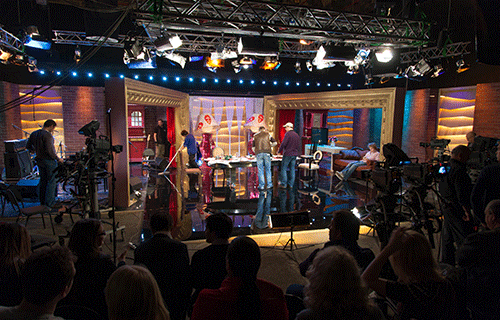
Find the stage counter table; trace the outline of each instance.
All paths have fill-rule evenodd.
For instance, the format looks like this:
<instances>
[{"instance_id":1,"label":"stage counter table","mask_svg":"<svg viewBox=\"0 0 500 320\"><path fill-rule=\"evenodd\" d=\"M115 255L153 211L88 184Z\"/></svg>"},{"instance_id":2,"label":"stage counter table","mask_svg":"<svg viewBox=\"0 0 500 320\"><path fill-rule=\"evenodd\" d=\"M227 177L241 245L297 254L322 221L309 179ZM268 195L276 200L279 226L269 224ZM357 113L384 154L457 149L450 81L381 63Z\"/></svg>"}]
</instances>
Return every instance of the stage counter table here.
<instances>
[{"instance_id":1,"label":"stage counter table","mask_svg":"<svg viewBox=\"0 0 500 320\"><path fill-rule=\"evenodd\" d=\"M334 172L334 159L333 155L335 154L339 154L341 150L345 150L347 148L337 146L325 145L316 145L316 150L331 154L330 159L331 157L331 162L330 169L332 176ZM305 152L306 154L310 154L311 150L312 150L313 146L312 144L306 144L305 147Z\"/></svg>"}]
</instances>

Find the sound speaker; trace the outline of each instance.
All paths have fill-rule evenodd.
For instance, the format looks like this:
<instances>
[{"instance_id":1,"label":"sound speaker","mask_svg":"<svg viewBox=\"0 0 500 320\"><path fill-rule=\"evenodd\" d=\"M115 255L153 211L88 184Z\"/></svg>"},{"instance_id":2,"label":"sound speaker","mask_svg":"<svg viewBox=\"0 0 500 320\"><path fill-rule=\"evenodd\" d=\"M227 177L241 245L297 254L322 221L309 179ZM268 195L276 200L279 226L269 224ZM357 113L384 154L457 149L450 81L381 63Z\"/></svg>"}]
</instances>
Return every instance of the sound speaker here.
<instances>
[{"instance_id":1,"label":"sound speaker","mask_svg":"<svg viewBox=\"0 0 500 320\"><path fill-rule=\"evenodd\" d=\"M22 196L22 198L37 198L38 196L38 188L40 181L39 179L21 179L17 182L16 186L17 188L20 192Z\"/></svg>"},{"instance_id":2,"label":"sound speaker","mask_svg":"<svg viewBox=\"0 0 500 320\"><path fill-rule=\"evenodd\" d=\"M23 151L12 153L4 153L4 160L6 172L6 179L19 179L24 177L28 175L32 172L33 168L33 163L32 165L31 157L28 150L23 150Z\"/></svg>"},{"instance_id":3,"label":"sound speaker","mask_svg":"<svg viewBox=\"0 0 500 320\"><path fill-rule=\"evenodd\" d=\"M142 182L140 178L136 177L130 177L129 181L130 189L130 193L132 193L135 191L142 189Z\"/></svg>"}]
</instances>

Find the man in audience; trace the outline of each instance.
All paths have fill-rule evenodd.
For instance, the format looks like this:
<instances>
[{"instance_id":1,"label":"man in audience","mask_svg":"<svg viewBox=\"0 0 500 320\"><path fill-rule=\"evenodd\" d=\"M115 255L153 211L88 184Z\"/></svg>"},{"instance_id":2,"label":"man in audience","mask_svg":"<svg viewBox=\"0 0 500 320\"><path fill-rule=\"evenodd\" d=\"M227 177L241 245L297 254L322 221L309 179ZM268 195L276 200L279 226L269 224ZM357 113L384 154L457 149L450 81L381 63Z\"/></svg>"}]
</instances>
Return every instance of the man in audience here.
<instances>
[{"instance_id":1,"label":"man in audience","mask_svg":"<svg viewBox=\"0 0 500 320\"><path fill-rule=\"evenodd\" d=\"M299 267L301 275L305 277L307 271L312 264L314 259L320 250L332 246L341 246L348 250L352 254L361 270L362 271L366 268L375 257L375 256L372 250L368 248L362 248L358 245L357 241L359 237L360 224L359 219L354 216L349 210L345 209L334 212L329 227L329 241L325 243L324 248L314 250L307 259L300 263ZM293 284L287 288L287 293L302 297L303 297L303 285Z\"/></svg>"},{"instance_id":2,"label":"man in audience","mask_svg":"<svg viewBox=\"0 0 500 320\"><path fill-rule=\"evenodd\" d=\"M500 188L498 184L500 180L500 145L497 145L496 158L498 162L483 168L472 190L471 199L473 212L475 216L481 223L485 224L484 209L485 205L495 199L500 199Z\"/></svg>"},{"instance_id":3,"label":"man in audience","mask_svg":"<svg viewBox=\"0 0 500 320\"><path fill-rule=\"evenodd\" d=\"M457 259L459 266L465 269L467 281L466 285L467 297L467 305L472 315L473 319L498 319L500 312L500 264L498 260L500 256L500 200L494 200L489 202L485 210L485 218L486 224L489 230L469 235L457 252Z\"/></svg>"},{"instance_id":4,"label":"man in audience","mask_svg":"<svg viewBox=\"0 0 500 320\"><path fill-rule=\"evenodd\" d=\"M293 125L290 121L284 125L286 132L282 142L279 148L278 152L283 154L282 164L281 169L279 183L280 181L280 187L285 188L287 187L292 188L295 182L296 162L296 158L300 155L302 142L300 137L293 129Z\"/></svg>"},{"instance_id":5,"label":"man in audience","mask_svg":"<svg viewBox=\"0 0 500 320\"><path fill-rule=\"evenodd\" d=\"M443 199L443 210L444 219L442 239L442 262L455 267L455 244L459 247L468 234L470 234L473 230L470 201L472 186L471 180L467 172L466 163L469 158L471 152L469 148L463 145L459 145L452 150L450 162L450 169L439 185L439 191Z\"/></svg>"},{"instance_id":6,"label":"man in audience","mask_svg":"<svg viewBox=\"0 0 500 320\"><path fill-rule=\"evenodd\" d=\"M152 215L150 219L150 227L153 234L152 238L139 245L135 252L135 264L141 264L148 268L154 276L160 288L164 300L172 320L185 320L187 308L191 291L191 287L189 284L189 257L186 245L178 241L173 239L170 232L173 224L171 215L161 212Z\"/></svg>"},{"instance_id":7,"label":"man in audience","mask_svg":"<svg viewBox=\"0 0 500 320\"><path fill-rule=\"evenodd\" d=\"M195 290L192 296L192 302L196 301L197 296L201 290L206 288L211 289L218 289L227 274L226 265L226 255L229 244L228 240L232 231L232 220L226 214L220 213L210 215L206 219L206 226L205 230L206 242L211 244L209 246L194 253L191 260L191 268L190 270L192 286Z\"/></svg>"},{"instance_id":8,"label":"man in audience","mask_svg":"<svg viewBox=\"0 0 500 320\"><path fill-rule=\"evenodd\" d=\"M36 252L27 259L21 271L21 278L23 298L19 306L11 307L0 307L0 319L33 319L56 320L62 320L62 318L53 315L56 308L57 303L69 293L72 285L75 272L73 257L69 249L62 247L57 247Z\"/></svg>"}]
</instances>

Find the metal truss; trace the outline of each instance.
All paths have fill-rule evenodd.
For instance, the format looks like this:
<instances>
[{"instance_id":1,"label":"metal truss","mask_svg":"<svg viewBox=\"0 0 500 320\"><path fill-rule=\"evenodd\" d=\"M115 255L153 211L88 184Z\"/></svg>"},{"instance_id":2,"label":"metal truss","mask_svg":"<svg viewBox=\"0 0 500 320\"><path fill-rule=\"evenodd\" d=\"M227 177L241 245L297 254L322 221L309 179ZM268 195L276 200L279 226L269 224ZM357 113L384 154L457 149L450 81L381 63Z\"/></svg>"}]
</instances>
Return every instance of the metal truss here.
<instances>
[{"instance_id":1,"label":"metal truss","mask_svg":"<svg viewBox=\"0 0 500 320\"><path fill-rule=\"evenodd\" d=\"M449 44L442 48L441 49L436 47L425 48L415 51L402 52L400 55L400 61L402 64L411 63L417 62L422 59L429 60L443 58L453 57L466 55L471 53L470 49L471 42L459 42L455 43Z\"/></svg>"},{"instance_id":2,"label":"metal truss","mask_svg":"<svg viewBox=\"0 0 500 320\"><path fill-rule=\"evenodd\" d=\"M24 51L24 46L23 42L13 35L0 27L0 45L4 46L4 47L14 51L16 52L23 53Z\"/></svg>"},{"instance_id":3,"label":"metal truss","mask_svg":"<svg viewBox=\"0 0 500 320\"><path fill-rule=\"evenodd\" d=\"M137 22L142 22L150 30L152 35L159 35L162 31L169 32L200 32L206 34L261 35L277 37L283 39L306 39L316 41L330 41L379 44L391 44L397 47L411 47L420 46L429 41L429 29L430 23L421 21L354 13L340 12L326 9L306 7L292 4L245 0L148 0L139 4L133 15Z\"/></svg>"}]
</instances>

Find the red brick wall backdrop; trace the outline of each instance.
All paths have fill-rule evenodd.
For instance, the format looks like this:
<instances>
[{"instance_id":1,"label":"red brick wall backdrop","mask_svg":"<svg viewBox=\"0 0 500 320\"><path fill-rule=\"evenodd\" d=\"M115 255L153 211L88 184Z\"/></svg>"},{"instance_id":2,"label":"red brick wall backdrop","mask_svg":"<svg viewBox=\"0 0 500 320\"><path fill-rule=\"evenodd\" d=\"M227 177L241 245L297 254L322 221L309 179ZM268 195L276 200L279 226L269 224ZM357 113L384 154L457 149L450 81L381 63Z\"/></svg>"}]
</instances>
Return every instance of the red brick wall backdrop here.
<instances>
[{"instance_id":1,"label":"red brick wall backdrop","mask_svg":"<svg viewBox=\"0 0 500 320\"><path fill-rule=\"evenodd\" d=\"M370 109L366 108L367 109L354 109L353 118L353 134L352 147L360 147L366 150L366 147L369 142L369 132L370 128L369 127Z\"/></svg>"},{"instance_id":2,"label":"red brick wall backdrop","mask_svg":"<svg viewBox=\"0 0 500 320\"><path fill-rule=\"evenodd\" d=\"M500 83L489 83L487 84L478 84L476 91L476 102L474 114L473 131L482 136L496 138L500 139Z\"/></svg>"},{"instance_id":3,"label":"red brick wall backdrop","mask_svg":"<svg viewBox=\"0 0 500 320\"><path fill-rule=\"evenodd\" d=\"M81 86L77 87L63 86L61 90L63 110L65 138L66 146L66 152L71 153L80 151L85 145L85 136L78 134L78 130L85 125L93 120L98 120L101 125L96 135L109 135L107 128L108 121L105 106L104 88L100 87L85 87Z\"/></svg>"},{"instance_id":4,"label":"red brick wall backdrop","mask_svg":"<svg viewBox=\"0 0 500 320\"><path fill-rule=\"evenodd\" d=\"M13 127L15 125L21 129L21 118L19 105L14 105L14 107L5 111L0 111L0 128L3 128L0 131L0 173L4 167L4 159L5 147L4 142L5 140L20 139L24 138L23 132ZM19 85L6 82L0 82L0 105L3 105L19 97Z\"/></svg>"},{"instance_id":5,"label":"red brick wall backdrop","mask_svg":"<svg viewBox=\"0 0 500 320\"><path fill-rule=\"evenodd\" d=\"M419 90L409 91L406 96L404 121L402 149L409 157L418 157L420 162L430 161L434 155L432 149L420 147L420 142L429 142L437 133L438 94L438 89L421 89Z\"/></svg>"}]
</instances>

